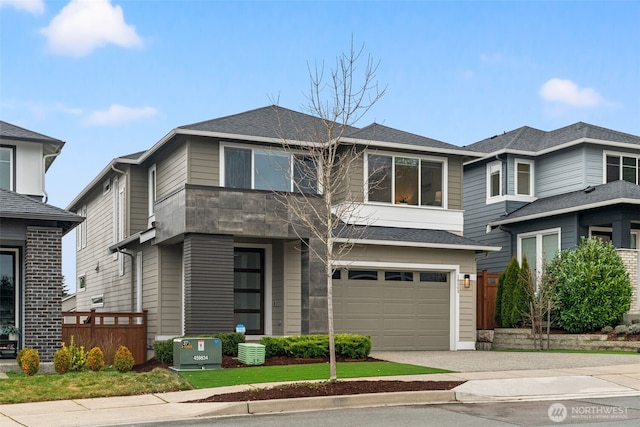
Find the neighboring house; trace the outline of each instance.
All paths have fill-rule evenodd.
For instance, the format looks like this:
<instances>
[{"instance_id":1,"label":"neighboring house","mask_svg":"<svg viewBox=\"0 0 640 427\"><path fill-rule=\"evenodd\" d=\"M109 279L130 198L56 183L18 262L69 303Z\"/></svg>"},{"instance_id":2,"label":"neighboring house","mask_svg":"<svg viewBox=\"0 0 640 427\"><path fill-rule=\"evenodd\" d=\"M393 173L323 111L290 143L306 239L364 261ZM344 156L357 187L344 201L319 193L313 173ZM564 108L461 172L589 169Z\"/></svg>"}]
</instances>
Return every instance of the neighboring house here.
<instances>
[{"instance_id":1,"label":"neighboring house","mask_svg":"<svg viewBox=\"0 0 640 427\"><path fill-rule=\"evenodd\" d=\"M82 217L47 204L47 195L45 189L45 173L62 149L65 142L0 121L0 327L10 324L17 326L20 330L18 346L36 348L42 361L52 361L54 352L61 346L62 328L61 307L62 303L61 240L64 235L83 221Z\"/></svg>"},{"instance_id":2,"label":"neighboring house","mask_svg":"<svg viewBox=\"0 0 640 427\"><path fill-rule=\"evenodd\" d=\"M323 123L315 117L274 106L175 128L147 151L113 159L67 207L88 217L86 231L77 234L77 310L134 311L148 310L148 343L180 335L233 331L237 324L244 324L250 336L327 333L327 288L323 264L313 256L285 219L289 214L272 189L289 192L294 188L290 175L282 170L306 158L299 130L312 131ZM334 299L336 331L371 335L374 349L458 350L475 348L475 290L476 254L499 249L463 238L462 163L479 155L452 145L375 124L362 129L348 128L346 141L365 149L361 163L352 169L348 185L361 207L360 213L374 223L363 229L355 247L334 274ZM389 173L376 188L366 188L368 169L384 167ZM283 137L300 152L282 151ZM302 236L312 246L319 244L311 236ZM315 193L318 183L305 183Z\"/></svg>"},{"instance_id":3,"label":"neighboring house","mask_svg":"<svg viewBox=\"0 0 640 427\"><path fill-rule=\"evenodd\" d=\"M537 273L559 250L575 247L583 237L595 236L611 241L627 266L634 290L631 312L639 311L637 295L639 267L640 205L640 137L580 122L550 132L524 127L480 141L464 148L484 154L482 158L470 160L464 167L465 236L488 245L502 246L502 250L478 260L478 269L501 273L513 255L521 261L524 256Z\"/></svg>"}]
</instances>

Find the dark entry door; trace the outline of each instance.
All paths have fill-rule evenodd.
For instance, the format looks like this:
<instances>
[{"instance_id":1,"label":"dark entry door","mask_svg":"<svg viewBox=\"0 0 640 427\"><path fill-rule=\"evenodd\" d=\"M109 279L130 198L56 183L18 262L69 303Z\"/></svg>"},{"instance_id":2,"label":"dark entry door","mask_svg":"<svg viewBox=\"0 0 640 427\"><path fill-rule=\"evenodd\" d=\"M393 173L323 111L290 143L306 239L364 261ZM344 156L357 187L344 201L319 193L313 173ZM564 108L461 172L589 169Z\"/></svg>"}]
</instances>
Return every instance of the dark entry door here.
<instances>
[{"instance_id":1,"label":"dark entry door","mask_svg":"<svg viewBox=\"0 0 640 427\"><path fill-rule=\"evenodd\" d=\"M246 327L246 334L255 335L260 335L264 334L264 282L265 278L264 257L264 249L254 248L235 248L234 253L234 317L236 325L241 324Z\"/></svg>"}]
</instances>

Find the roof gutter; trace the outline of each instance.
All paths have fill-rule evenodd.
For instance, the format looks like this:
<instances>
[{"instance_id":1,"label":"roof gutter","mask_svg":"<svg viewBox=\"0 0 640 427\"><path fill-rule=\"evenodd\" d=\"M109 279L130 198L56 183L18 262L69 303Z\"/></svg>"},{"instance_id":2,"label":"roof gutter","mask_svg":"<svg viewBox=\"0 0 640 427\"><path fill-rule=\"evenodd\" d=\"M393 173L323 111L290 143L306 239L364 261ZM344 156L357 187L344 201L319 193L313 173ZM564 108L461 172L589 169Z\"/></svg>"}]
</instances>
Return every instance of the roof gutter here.
<instances>
[{"instance_id":1,"label":"roof gutter","mask_svg":"<svg viewBox=\"0 0 640 427\"><path fill-rule=\"evenodd\" d=\"M46 171L46 162L48 158L54 158L61 154L61 146L59 146L58 151L51 154L44 155L43 158L43 164L42 185L42 189L44 198L43 201L46 204L48 201L48 193L47 195L45 184L46 186L46 181L45 177Z\"/></svg>"}]
</instances>

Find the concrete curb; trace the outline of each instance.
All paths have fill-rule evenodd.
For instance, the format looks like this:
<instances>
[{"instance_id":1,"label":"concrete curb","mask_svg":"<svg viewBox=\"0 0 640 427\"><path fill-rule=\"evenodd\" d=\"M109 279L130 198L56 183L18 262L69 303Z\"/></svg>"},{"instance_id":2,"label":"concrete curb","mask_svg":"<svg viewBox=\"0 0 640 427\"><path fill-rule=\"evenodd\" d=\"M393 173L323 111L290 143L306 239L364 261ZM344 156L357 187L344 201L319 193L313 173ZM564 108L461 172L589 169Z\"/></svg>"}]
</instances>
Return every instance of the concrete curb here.
<instances>
[{"instance_id":1,"label":"concrete curb","mask_svg":"<svg viewBox=\"0 0 640 427\"><path fill-rule=\"evenodd\" d=\"M378 393L354 395L330 396L299 398L240 402L223 407L216 408L199 414L199 417L259 414L325 410L330 409L387 406L399 406L425 404L443 404L456 402L455 391L426 391L408 392Z\"/></svg>"}]
</instances>

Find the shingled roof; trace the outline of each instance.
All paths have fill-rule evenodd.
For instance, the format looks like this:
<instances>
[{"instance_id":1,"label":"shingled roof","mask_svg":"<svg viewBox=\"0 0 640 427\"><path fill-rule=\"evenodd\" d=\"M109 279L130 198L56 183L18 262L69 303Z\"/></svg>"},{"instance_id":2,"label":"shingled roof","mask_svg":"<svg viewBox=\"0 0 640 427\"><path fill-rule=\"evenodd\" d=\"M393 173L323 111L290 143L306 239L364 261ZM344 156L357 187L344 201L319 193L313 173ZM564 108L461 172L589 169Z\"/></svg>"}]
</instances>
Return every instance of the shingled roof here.
<instances>
[{"instance_id":1,"label":"shingled roof","mask_svg":"<svg viewBox=\"0 0 640 427\"><path fill-rule=\"evenodd\" d=\"M585 139L636 145L640 148L640 137L633 135L608 129L583 122L579 122L553 131L544 131L526 126L488 138L465 147L466 149L489 154L502 151L514 151L529 152L533 154L551 150L555 147L559 147L565 144Z\"/></svg>"},{"instance_id":2,"label":"shingled roof","mask_svg":"<svg viewBox=\"0 0 640 427\"><path fill-rule=\"evenodd\" d=\"M490 227L506 224L519 222L585 210L587 209L619 204L635 204L640 205L640 186L623 180L620 180L596 186L590 186L585 189L540 199L525 205L507 215L502 216L494 222L489 223Z\"/></svg>"},{"instance_id":3,"label":"shingled roof","mask_svg":"<svg viewBox=\"0 0 640 427\"><path fill-rule=\"evenodd\" d=\"M379 244L386 244L394 246L416 246L434 248L458 249L482 251L499 251L501 247L490 246L480 243L471 239L442 230L434 230L407 228L386 227L376 226L349 226L344 224L334 232L337 239L347 239L361 243L369 242Z\"/></svg>"},{"instance_id":4,"label":"shingled roof","mask_svg":"<svg viewBox=\"0 0 640 427\"><path fill-rule=\"evenodd\" d=\"M9 123L4 121L0 121L0 138L35 142L48 143L59 145L64 145L63 141L51 137L31 131Z\"/></svg>"},{"instance_id":5,"label":"shingled roof","mask_svg":"<svg viewBox=\"0 0 640 427\"><path fill-rule=\"evenodd\" d=\"M380 141L424 147L451 150L461 150L461 147L433 139L392 128L376 123L372 124L352 132L346 136L351 139L360 139L370 141Z\"/></svg>"},{"instance_id":6,"label":"shingled roof","mask_svg":"<svg viewBox=\"0 0 640 427\"><path fill-rule=\"evenodd\" d=\"M42 220L49 221L57 221L59 225L63 230L63 235L65 234L77 224L82 222L84 218L75 214L57 207L43 203L29 196L1 189L0 190L0 219Z\"/></svg>"},{"instance_id":7,"label":"shingled roof","mask_svg":"<svg viewBox=\"0 0 640 427\"><path fill-rule=\"evenodd\" d=\"M323 119L274 105L272 105L232 115L178 127L180 129L253 137L260 137L278 139L286 138L290 140L320 142L318 138L327 134ZM347 125L344 130L349 133L358 129Z\"/></svg>"}]
</instances>

